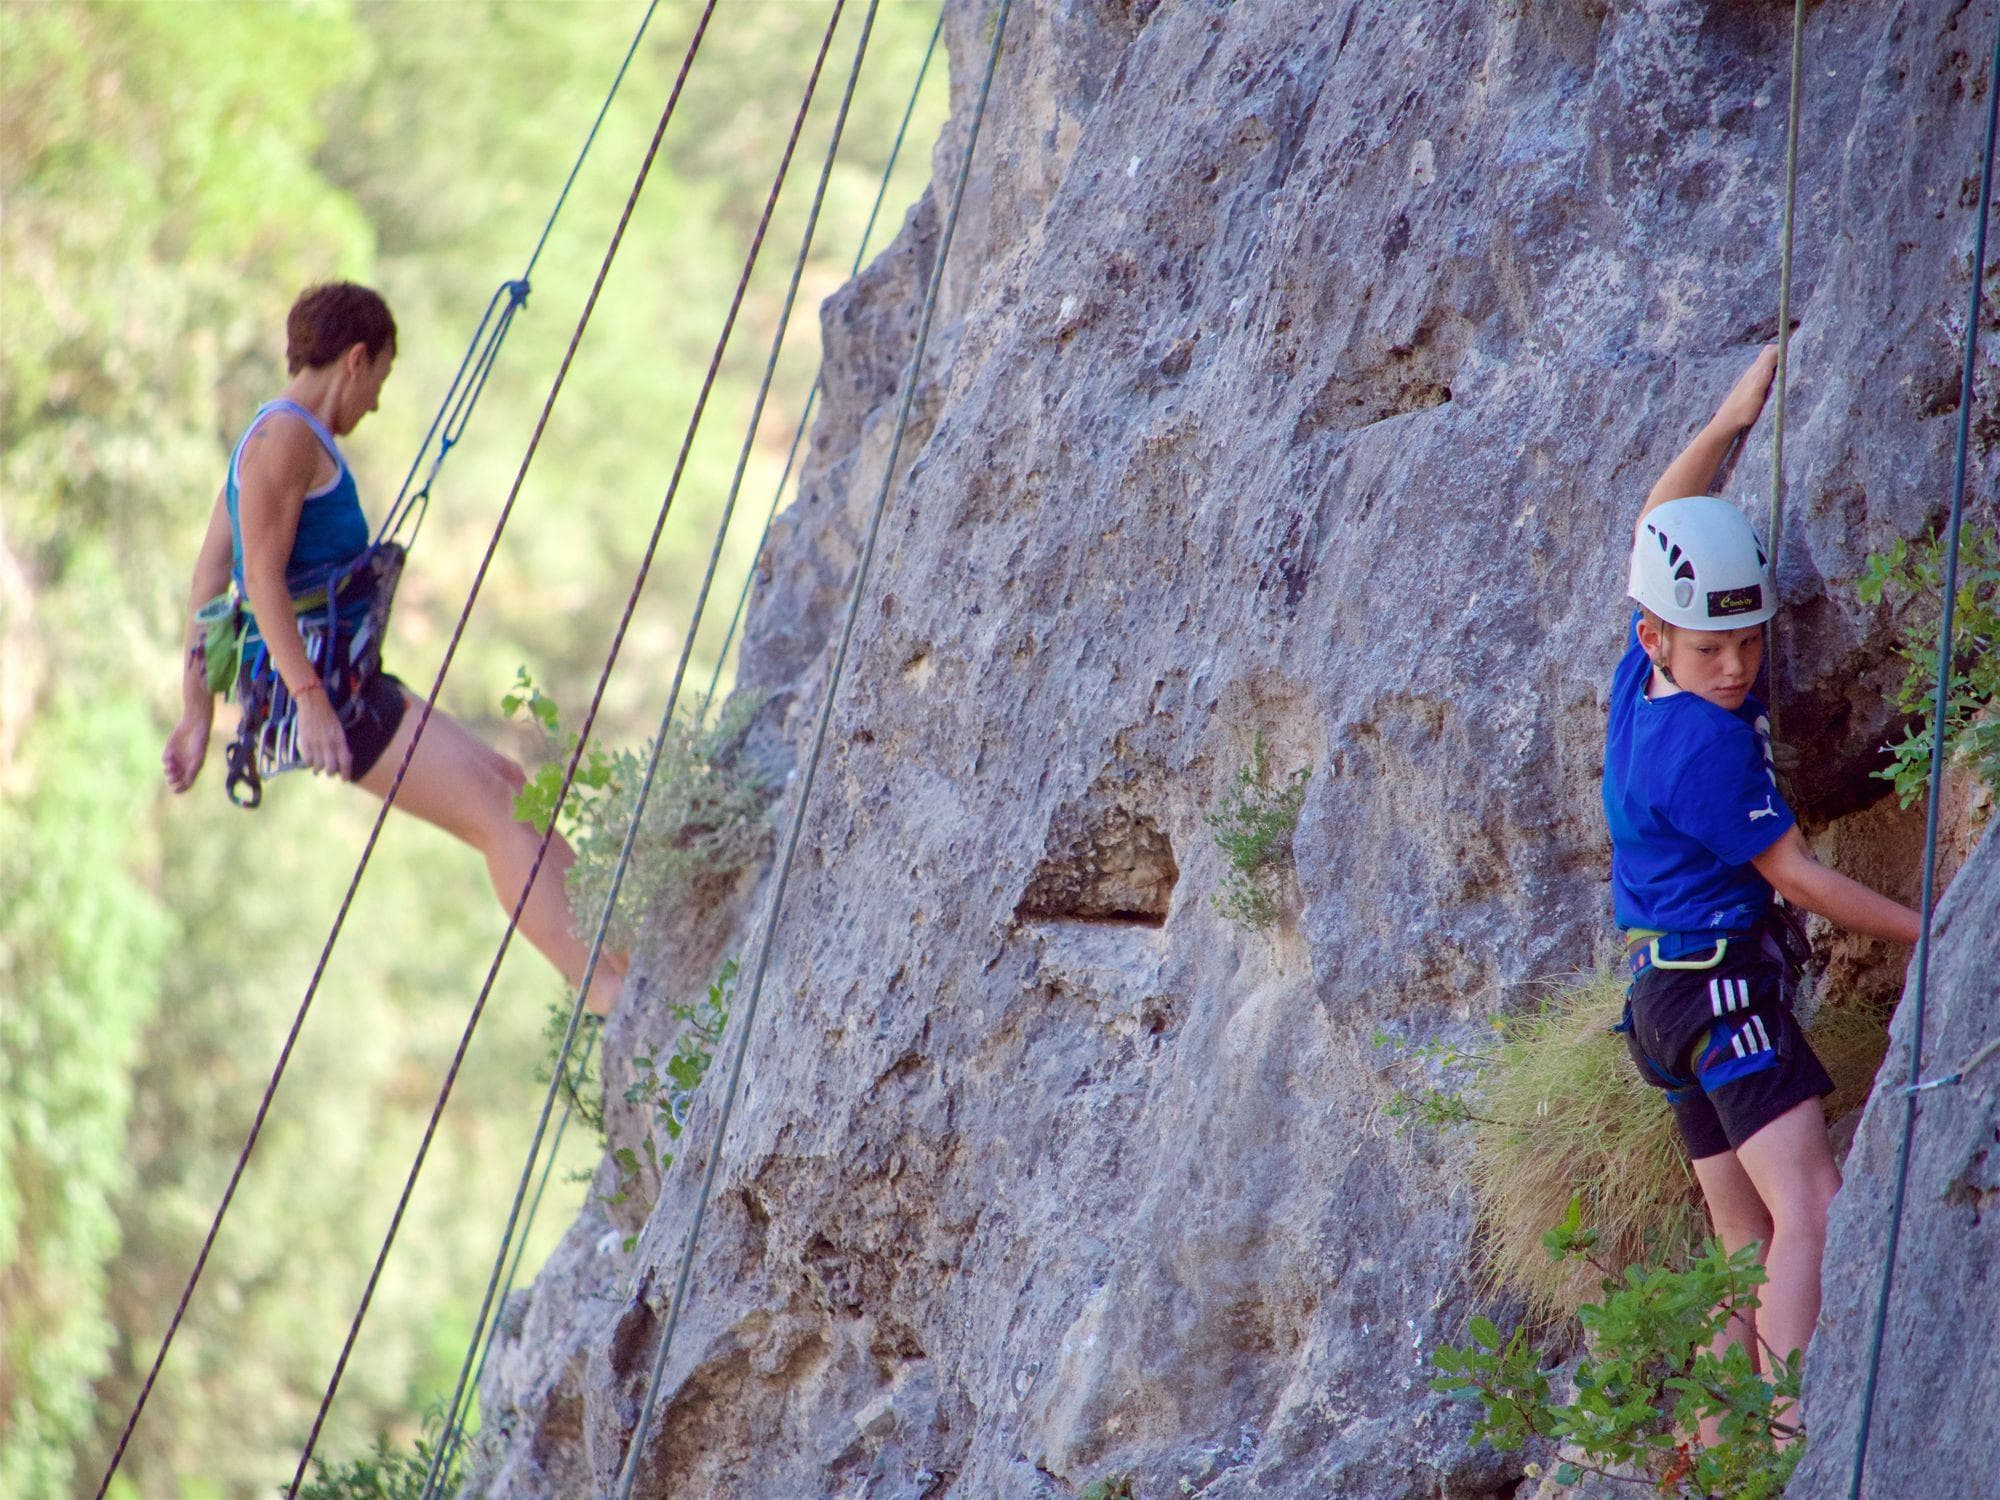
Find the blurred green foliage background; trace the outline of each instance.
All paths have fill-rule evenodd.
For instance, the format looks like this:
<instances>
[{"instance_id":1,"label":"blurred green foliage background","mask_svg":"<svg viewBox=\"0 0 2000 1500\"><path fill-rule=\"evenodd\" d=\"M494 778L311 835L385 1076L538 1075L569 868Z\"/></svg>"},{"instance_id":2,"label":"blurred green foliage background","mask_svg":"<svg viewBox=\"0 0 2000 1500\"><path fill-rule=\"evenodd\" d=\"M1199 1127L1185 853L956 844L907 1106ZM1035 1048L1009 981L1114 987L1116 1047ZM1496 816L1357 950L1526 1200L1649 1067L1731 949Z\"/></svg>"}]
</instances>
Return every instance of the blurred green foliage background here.
<instances>
[{"instance_id":1,"label":"blurred green foliage background","mask_svg":"<svg viewBox=\"0 0 2000 1500\"><path fill-rule=\"evenodd\" d=\"M185 799L164 792L157 755L175 713L186 576L234 437L283 380L282 314L304 284L343 275L381 287L401 324L400 355L381 410L345 445L373 515L394 495L492 289L521 269L642 13L639 0L0 0L0 977L0 1495L89 1494L172 1309L372 818L366 797L302 777L280 780L254 816L227 806L217 772L232 710L221 710L208 771ZM503 919L475 856L425 827L392 818L232 1214L124 1468L121 1493L188 1500L269 1494L289 1473ZM447 683L443 705L531 765L547 751L499 719L498 700L522 663L572 712L583 707L650 526L832 0L724 0ZM561 982L517 943L461 1080L320 1451L335 1457L408 1432L453 1379L536 1109L540 1023ZM388 662L413 685L428 685L694 24L692 0L664 2L534 276L534 289L464 443L449 459L398 601ZM738 447L865 4L852 0L610 699L601 739L632 743L651 733ZM817 365L817 304L843 280L936 14L931 0L884 0L808 277L726 558L724 603L694 658L703 683ZM946 92L934 67L876 239L885 242L926 180ZM559 1235L582 1188L546 1208L529 1263Z\"/></svg>"}]
</instances>

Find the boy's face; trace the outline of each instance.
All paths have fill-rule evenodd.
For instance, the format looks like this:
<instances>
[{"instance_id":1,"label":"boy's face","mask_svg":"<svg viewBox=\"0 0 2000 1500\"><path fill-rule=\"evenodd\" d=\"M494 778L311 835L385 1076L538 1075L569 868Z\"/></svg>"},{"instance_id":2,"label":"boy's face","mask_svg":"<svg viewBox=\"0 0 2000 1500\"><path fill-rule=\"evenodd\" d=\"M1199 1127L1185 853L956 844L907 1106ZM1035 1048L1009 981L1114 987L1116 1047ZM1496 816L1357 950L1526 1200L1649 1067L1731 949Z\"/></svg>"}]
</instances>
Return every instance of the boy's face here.
<instances>
[{"instance_id":1,"label":"boy's face","mask_svg":"<svg viewBox=\"0 0 2000 1500\"><path fill-rule=\"evenodd\" d=\"M1664 668L1673 685L1732 712L1741 706L1754 683L1761 663L1763 626L1748 626L1729 630L1706 631L1680 627L1664 630L1642 618L1638 628L1641 644L1656 666Z\"/></svg>"}]
</instances>

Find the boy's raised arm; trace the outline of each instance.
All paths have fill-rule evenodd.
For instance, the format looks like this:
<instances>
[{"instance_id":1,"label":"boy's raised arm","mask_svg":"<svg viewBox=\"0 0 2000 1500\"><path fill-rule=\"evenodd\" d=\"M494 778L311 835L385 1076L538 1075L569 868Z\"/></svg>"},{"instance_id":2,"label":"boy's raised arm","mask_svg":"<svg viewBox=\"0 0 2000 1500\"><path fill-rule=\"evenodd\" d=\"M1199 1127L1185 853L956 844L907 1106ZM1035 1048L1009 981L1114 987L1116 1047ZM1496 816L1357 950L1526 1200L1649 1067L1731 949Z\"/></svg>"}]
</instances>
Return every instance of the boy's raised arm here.
<instances>
[{"instance_id":1,"label":"boy's raised arm","mask_svg":"<svg viewBox=\"0 0 2000 1500\"><path fill-rule=\"evenodd\" d=\"M1759 419L1777 369L1778 346L1766 345L1729 392L1710 421L1671 462L1651 490L1635 523L1635 539L1639 522L1656 507L1672 500L1712 493L1711 488L1732 443Z\"/></svg>"}]
</instances>

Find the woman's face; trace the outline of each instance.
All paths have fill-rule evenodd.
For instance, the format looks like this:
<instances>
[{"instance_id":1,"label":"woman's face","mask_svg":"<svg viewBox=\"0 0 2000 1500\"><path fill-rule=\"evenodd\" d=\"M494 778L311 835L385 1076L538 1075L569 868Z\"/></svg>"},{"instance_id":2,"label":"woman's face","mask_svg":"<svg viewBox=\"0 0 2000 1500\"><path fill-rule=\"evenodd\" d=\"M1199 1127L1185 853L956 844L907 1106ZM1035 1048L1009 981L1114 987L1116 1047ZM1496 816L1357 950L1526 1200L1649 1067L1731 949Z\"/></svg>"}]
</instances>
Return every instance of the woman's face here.
<instances>
[{"instance_id":1,"label":"woman's face","mask_svg":"<svg viewBox=\"0 0 2000 1500\"><path fill-rule=\"evenodd\" d=\"M362 418L378 409L380 392L393 364L396 352L393 343L384 346L379 355L370 359L365 344L356 343L342 359L345 388L338 403L334 428L336 435L344 436L352 432Z\"/></svg>"}]
</instances>

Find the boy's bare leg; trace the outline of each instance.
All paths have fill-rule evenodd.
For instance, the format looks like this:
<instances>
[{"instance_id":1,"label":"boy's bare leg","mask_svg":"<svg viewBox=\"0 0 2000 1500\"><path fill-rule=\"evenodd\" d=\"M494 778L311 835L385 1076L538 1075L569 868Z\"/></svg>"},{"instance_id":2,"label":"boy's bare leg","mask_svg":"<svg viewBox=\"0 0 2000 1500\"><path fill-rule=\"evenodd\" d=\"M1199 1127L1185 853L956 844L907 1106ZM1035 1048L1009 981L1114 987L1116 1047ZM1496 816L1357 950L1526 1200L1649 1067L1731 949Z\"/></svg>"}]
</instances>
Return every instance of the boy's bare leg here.
<instances>
[{"instance_id":1,"label":"boy's bare leg","mask_svg":"<svg viewBox=\"0 0 2000 1500\"><path fill-rule=\"evenodd\" d=\"M493 887L505 910L511 911L525 884L541 836L513 814L513 798L526 779L518 766L486 745L450 715L434 711L397 795L396 806L456 836L484 855ZM575 854L559 833L550 844L521 917L519 930L575 986L582 982L588 947L577 935L563 887ZM386 794L419 720L423 702L406 692L407 709L393 739L359 784L379 797ZM594 1014L607 1015L622 991L627 963L623 954L603 953L586 1004Z\"/></svg>"},{"instance_id":2,"label":"boy's bare leg","mask_svg":"<svg viewBox=\"0 0 2000 1500\"><path fill-rule=\"evenodd\" d=\"M1735 1155L1771 1214L1772 1235L1764 1262L1769 1276L1757 1320L1758 1334L1779 1359L1806 1347L1818 1317L1828 1209L1842 1181L1827 1136L1821 1100L1805 1100L1740 1144Z\"/></svg>"},{"instance_id":3,"label":"boy's bare leg","mask_svg":"<svg viewBox=\"0 0 2000 1500\"><path fill-rule=\"evenodd\" d=\"M1772 1220L1752 1180L1732 1151L1693 1161L1692 1166L1703 1193L1714 1234L1732 1256L1746 1245L1758 1245L1762 1264L1772 1237ZM1754 1369L1762 1371L1764 1363L1750 1309L1735 1312L1709 1348L1720 1358L1732 1345L1745 1347ZM1719 1438L1720 1418L1710 1418L1701 1424L1699 1436L1704 1446L1712 1446Z\"/></svg>"}]
</instances>

